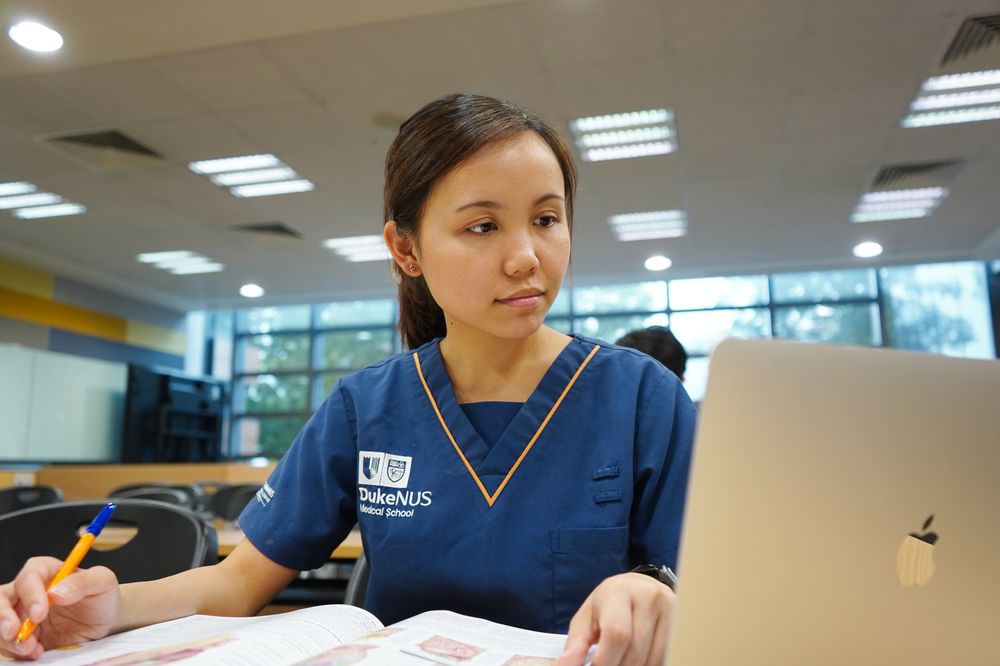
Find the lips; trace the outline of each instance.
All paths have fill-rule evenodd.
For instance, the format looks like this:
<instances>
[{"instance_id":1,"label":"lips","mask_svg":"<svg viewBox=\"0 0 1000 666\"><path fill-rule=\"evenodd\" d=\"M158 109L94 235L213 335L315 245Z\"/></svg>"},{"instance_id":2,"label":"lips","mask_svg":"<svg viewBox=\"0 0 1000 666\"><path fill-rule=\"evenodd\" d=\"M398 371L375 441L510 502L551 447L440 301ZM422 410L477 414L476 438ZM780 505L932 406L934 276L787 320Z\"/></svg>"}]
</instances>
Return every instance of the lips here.
<instances>
[{"instance_id":1,"label":"lips","mask_svg":"<svg viewBox=\"0 0 1000 666\"><path fill-rule=\"evenodd\" d=\"M528 308L536 306L540 301L545 292L537 290L522 290L510 296L501 299L497 299L498 302L509 306L521 308Z\"/></svg>"}]
</instances>

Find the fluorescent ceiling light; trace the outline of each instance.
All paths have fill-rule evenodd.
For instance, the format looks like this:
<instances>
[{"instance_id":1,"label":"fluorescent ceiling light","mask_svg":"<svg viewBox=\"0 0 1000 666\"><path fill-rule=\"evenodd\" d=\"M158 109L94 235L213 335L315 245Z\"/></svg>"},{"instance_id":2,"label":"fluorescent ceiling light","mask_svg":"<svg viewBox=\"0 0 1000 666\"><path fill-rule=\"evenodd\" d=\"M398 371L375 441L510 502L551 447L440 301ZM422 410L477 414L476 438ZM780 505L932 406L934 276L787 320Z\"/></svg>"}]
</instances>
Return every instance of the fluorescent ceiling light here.
<instances>
[{"instance_id":1,"label":"fluorescent ceiling light","mask_svg":"<svg viewBox=\"0 0 1000 666\"><path fill-rule=\"evenodd\" d=\"M585 161L601 161L668 154L677 150L672 142L656 142L654 143L640 144L589 149L584 154Z\"/></svg>"},{"instance_id":2,"label":"fluorescent ceiling light","mask_svg":"<svg viewBox=\"0 0 1000 666\"><path fill-rule=\"evenodd\" d=\"M230 191L236 197L244 198L302 192L314 190L314 185L310 180L303 179L243 185L231 188Z\"/></svg>"},{"instance_id":3,"label":"fluorescent ceiling light","mask_svg":"<svg viewBox=\"0 0 1000 666\"><path fill-rule=\"evenodd\" d=\"M277 167L277 168L230 172L218 174L210 177L211 181L217 185L227 187L238 185L288 180L297 177L296 171L288 167Z\"/></svg>"},{"instance_id":4,"label":"fluorescent ceiling light","mask_svg":"<svg viewBox=\"0 0 1000 666\"><path fill-rule=\"evenodd\" d=\"M173 274L178 275L200 274L217 272L221 272L225 267L222 263L207 261L203 263L179 266L167 269Z\"/></svg>"},{"instance_id":5,"label":"fluorescent ceiling light","mask_svg":"<svg viewBox=\"0 0 1000 666\"><path fill-rule=\"evenodd\" d=\"M644 263L645 268L650 271L661 271L666 270L672 266L672 262L668 257L661 255L655 255L646 259Z\"/></svg>"},{"instance_id":6,"label":"fluorescent ceiling light","mask_svg":"<svg viewBox=\"0 0 1000 666\"><path fill-rule=\"evenodd\" d=\"M1000 88L989 88L978 90L917 97L910 106L911 111L921 111L933 109L942 109L989 104L1000 102Z\"/></svg>"},{"instance_id":7,"label":"fluorescent ceiling light","mask_svg":"<svg viewBox=\"0 0 1000 666\"><path fill-rule=\"evenodd\" d=\"M189 251L165 251L138 254L136 258L140 262L150 264L159 269L168 271L177 275L183 275L216 272L224 270L224 265L197 253Z\"/></svg>"},{"instance_id":8,"label":"fluorescent ceiling light","mask_svg":"<svg viewBox=\"0 0 1000 666\"><path fill-rule=\"evenodd\" d=\"M37 188L33 184L21 181L16 182L0 183L0 197L11 196L35 192Z\"/></svg>"},{"instance_id":9,"label":"fluorescent ceiling light","mask_svg":"<svg viewBox=\"0 0 1000 666\"><path fill-rule=\"evenodd\" d=\"M253 283L249 283L241 286L239 290L240 295L247 298L259 298L265 294L265 290L259 285Z\"/></svg>"},{"instance_id":10,"label":"fluorescent ceiling light","mask_svg":"<svg viewBox=\"0 0 1000 666\"><path fill-rule=\"evenodd\" d=\"M923 83L922 90L929 91L949 90L996 85L1000 85L1000 69L994 69L931 77Z\"/></svg>"},{"instance_id":11,"label":"fluorescent ceiling light","mask_svg":"<svg viewBox=\"0 0 1000 666\"><path fill-rule=\"evenodd\" d=\"M142 253L136 256L138 261L144 263L157 264L163 262L170 262L180 260L189 259L199 255L189 251L166 251L162 252Z\"/></svg>"},{"instance_id":12,"label":"fluorescent ceiling light","mask_svg":"<svg viewBox=\"0 0 1000 666\"><path fill-rule=\"evenodd\" d=\"M330 249L341 249L376 246L384 246L384 240L382 236L378 235L362 235L364 236L347 237L324 240L323 245Z\"/></svg>"},{"instance_id":13,"label":"fluorescent ceiling light","mask_svg":"<svg viewBox=\"0 0 1000 666\"><path fill-rule=\"evenodd\" d=\"M389 260L391 256L381 235L364 235L360 236L329 239L324 241L323 245L348 261L355 262Z\"/></svg>"},{"instance_id":14,"label":"fluorescent ceiling light","mask_svg":"<svg viewBox=\"0 0 1000 666\"><path fill-rule=\"evenodd\" d=\"M188 167L192 171L199 174L211 174L252 169L260 169L278 166L282 164L278 158L270 153L253 155L197 161L189 163Z\"/></svg>"},{"instance_id":15,"label":"fluorescent ceiling light","mask_svg":"<svg viewBox=\"0 0 1000 666\"><path fill-rule=\"evenodd\" d=\"M62 197L52 193L34 193L0 198L0 210L40 205L48 205L62 202Z\"/></svg>"},{"instance_id":16,"label":"fluorescent ceiling light","mask_svg":"<svg viewBox=\"0 0 1000 666\"><path fill-rule=\"evenodd\" d=\"M995 106L977 107L970 108L911 114L903 118L900 126L908 128L935 126L1000 119L1000 105Z\"/></svg>"},{"instance_id":17,"label":"fluorescent ceiling light","mask_svg":"<svg viewBox=\"0 0 1000 666\"><path fill-rule=\"evenodd\" d=\"M856 245L853 249L853 254L859 258L870 258L881 255L884 249L879 243L872 241L866 241Z\"/></svg>"},{"instance_id":18,"label":"fluorescent ceiling light","mask_svg":"<svg viewBox=\"0 0 1000 666\"><path fill-rule=\"evenodd\" d=\"M580 137L580 143L587 148L666 140L671 137L671 129L665 126L656 127L650 127L585 134Z\"/></svg>"},{"instance_id":19,"label":"fluorescent ceiling light","mask_svg":"<svg viewBox=\"0 0 1000 666\"><path fill-rule=\"evenodd\" d=\"M649 110L583 118L570 122L570 127L582 157L586 161L599 161L667 154L676 150L676 131L673 111L666 109Z\"/></svg>"},{"instance_id":20,"label":"fluorescent ceiling light","mask_svg":"<svg viewBox=\"0 0 1000 666\"><path fill-rule=\"evenodd\" d=\"M936 199L915 199L913 200L887 201L881 202L860 202L855 209L856 212L868 212L887 211L918 208L931 209L938 205L939 201Z\"/></svg>"},{"instance_id":21,"label":"fluorescent ceiling light","mask_svg":"<svg viewBox=\"0 0 1000 666\"><path fill-rule=\"evenodd\" d=\"M650 110L581 118L571 122L571 129L579 133L600 131L610 129L667 123L673 121L673 111L665 109L654 109Z\"/></svg>"},{"instance_id":22,"label":"fluorescent ceiling light","mask_svg":"<svg viewBox=\"0 0 1000 666\"><path fill-rule=\"evenodd\" d=\"M13 215L20 219L33 219L75 215L85 213L86 207L80 204L72 203L63 203L52 205L17 209L13 211Z\"/></svg>"},{"instance_id":23,"label":"fluorescent ceiling light","mask_svg":"<svg viewBox=\"0 0 1000 666\"><path fill-rule=\"evenodd\" d=\"M11 39L24 48L38 52L51 52L59 50L63 45L64 41L60 33L42 24L31 21L22 21L11 27L7 32Z\"/></svg>"},{"instance_id":24,"label":"fluorescent ceiling light","mask_svg":"<svg viewBox=\"0 0 1000 666\"><path fill-rule=\"evenodd\" d=\"M684 211L678 210L664 210L647 212L620 214L611 216L608 221L617 240L624 241L645 240L659 238L668 238L684 236L687 230L686 215Z\"/></svg>"},{"instance_id":25,"label":"fluorescent ceiling light","mask_svg":"<svg viewBox=\"0 0 1000 666\"><path fill-rule=\"evenodd\" d=\"M851 221L857 223L865 223L870 222L920 218L928 216L930 213L929 209L923 208L916 208L912 209L903 209L890 211L870 212L861 212L853 213L851 217Z\"/></svg>"},{"instance_id":26,"label":"fluorescent ceiling light","mask_svg":"<svg viewBox=\"0 0 1000 666\"><path fill-rule=\"evenodd\" d=\"M889 190L870 192L865 193L860 200L865 203L871 203L885 201L911 201L919 199L932 198L938 199L943 198L949 193L948 188L938 187L931 187L927 188L918 188L895 190Z\"/></svg>"}]
</instances>

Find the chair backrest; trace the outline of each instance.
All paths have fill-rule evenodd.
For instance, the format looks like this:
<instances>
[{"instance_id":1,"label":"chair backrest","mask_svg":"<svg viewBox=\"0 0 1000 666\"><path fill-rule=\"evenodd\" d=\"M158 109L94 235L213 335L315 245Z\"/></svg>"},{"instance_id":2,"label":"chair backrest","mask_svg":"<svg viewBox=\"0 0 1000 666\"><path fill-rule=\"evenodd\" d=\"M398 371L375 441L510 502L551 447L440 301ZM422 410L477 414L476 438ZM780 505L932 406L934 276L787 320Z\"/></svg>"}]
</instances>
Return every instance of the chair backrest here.
<instances>
[{"instance_id":1,"label":"chair backrest","mask_svg":"<svg viewBox=\"0 0 1000 666\"><path fill-rule=\"evenodd\" d=\"M209 500L210 513L215 517L230 522L235 521L245 507L254 497L261 485L245 484L238 484L220 488Z\"/></svg>"},{"instance_id":2,"label":"chair backrest","mask_svg":"<svg viewBox=\"0 0 1000 666\"><path fill-rule=\"evenodd\" d=\"M188 496L183 492L173 488L152 488L141 487L128 490L116 492L108 497L111 499L135 499L156 501L191 509Z\"/></svg>"},{"instance_id":3,"label":"chair backrest","mask_svg":"<svg viewBox=\"0 0 1000 666\"><path fill-rule=\"evenodd\" d=\"M128 499L116 500L118 506L102 538L112 537L115 529L132 528L137 530L132 538L118 547L106 550L93 547L82 562L81 567L104 565L115 572L120 582L132 582L159 578L217 561L218 544L215 528L188 509L155 501ZM79 530L87 525L106 503L103 499L54 504L32 508L0 516L0 582L11 581L29 557L44 555L64 559L78 540Z\"/></svg>"},{"instance_id":4,"label":"chair backrest","mask_svg":"<svg viewBox=\"0 0 1000 666\"><path fill-rule=\"evenodd\" d=\"M50 486L41 485L37 486L11 487L0 490L0 515L27 508L60 502L64 499L60 489Z\"/></svg>"},{"instance_id":5,"label":"chair backrest","mask_svg":"<svg viewBox=\"0 0 1000 666\"><path fill-rule=\"evenodd\" d=\"M144 499L157 499L196 510L201 509L204 499L204 493L197 484L177 484L149 482L123 485L115 488L109 493L108 497L114 497ZM158 492L164 490L171 491L171 494L177 494L181 495L181 501L177 502L170 498L147 496L149 492Z\"/></svg>"},{"instance_id":6,"label":"chair backrest","mask_svg":"<svg viewBox=\"0 0 1000 666\"><path fill-rule=\"evenodd\" d=\"M358 607L363 607L367 589L370 572L370 569L363 551L358 558L350 575L345 593L344 603L350 605Z\"/></svg>"}]
</instances>

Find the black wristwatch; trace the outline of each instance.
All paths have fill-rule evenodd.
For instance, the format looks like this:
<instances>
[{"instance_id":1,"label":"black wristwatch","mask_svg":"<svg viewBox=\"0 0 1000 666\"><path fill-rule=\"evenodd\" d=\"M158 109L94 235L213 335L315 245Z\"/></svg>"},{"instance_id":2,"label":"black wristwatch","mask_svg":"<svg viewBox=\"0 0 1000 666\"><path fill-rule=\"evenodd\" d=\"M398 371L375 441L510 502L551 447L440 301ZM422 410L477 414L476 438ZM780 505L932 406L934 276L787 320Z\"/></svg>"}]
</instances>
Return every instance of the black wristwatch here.
<instances>
[{"instance_id":1,"label":"black wristwatch","mask_svg":"<svg viewBox=\"0 0 1000 666\"><path fill-rule=\"evenodd\" d=\"M671 590L676 591L677 581L676 574L668 567L664 565L643 564L632 569L631 572L638 573L650 576L662 583L668 586Z\"/></svg>"}]
</instances>

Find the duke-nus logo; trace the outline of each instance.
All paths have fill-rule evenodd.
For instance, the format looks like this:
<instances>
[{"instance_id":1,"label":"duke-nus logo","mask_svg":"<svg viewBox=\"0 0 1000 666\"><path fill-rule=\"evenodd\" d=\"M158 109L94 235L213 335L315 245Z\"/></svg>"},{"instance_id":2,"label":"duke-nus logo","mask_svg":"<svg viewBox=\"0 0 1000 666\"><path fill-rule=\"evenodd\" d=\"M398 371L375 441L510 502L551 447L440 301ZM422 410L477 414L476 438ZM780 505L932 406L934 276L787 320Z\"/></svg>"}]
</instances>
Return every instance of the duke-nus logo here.
<instances>
[{"instance_id":1,"label":"duke-nus logo","mask_svg":"<svg viewBox=\"0 0 1000 666\"><path fill-rule=\"evenodd\" d=\"M412 465L412 457L372 451L359 451L358 484L396 488L407 488Z\"/></svg>"}]
</instances>

